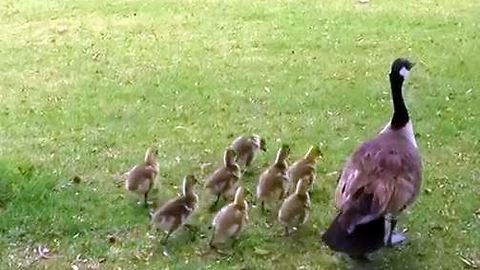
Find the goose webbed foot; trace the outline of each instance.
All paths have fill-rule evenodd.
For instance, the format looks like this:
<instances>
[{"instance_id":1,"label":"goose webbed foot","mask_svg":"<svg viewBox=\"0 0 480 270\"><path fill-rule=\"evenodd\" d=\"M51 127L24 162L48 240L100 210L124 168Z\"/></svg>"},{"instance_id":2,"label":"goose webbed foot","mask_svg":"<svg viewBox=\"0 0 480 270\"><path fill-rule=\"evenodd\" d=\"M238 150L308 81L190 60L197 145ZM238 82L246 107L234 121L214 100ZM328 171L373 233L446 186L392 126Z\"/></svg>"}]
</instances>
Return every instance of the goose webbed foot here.
<instances>
[{"instance_id":1,"label":"goose webbed foot","mask_svg":"<svg viewBox=\"0 0 480 270\"><path fill-rule=\"evenodd\" d=\"M392 232L390 238L389 236L389 240L387 244L388 247L394 247L398 246L402 244L406 241L407 237L406 238L405 234L397 232Z\"/></svg>"},{"instance_id":2,"label":"goose webbed foot","mask_svg":"<svg viewBox=\"0 0 480 270\"><path fill-rule=\"evenodd\" d=\"M160 242L162 245L163 246L165 247L167 245L169 236L170 236L170 234L166 234L162 239Z\"/></svg>"},{"instance_id":3,"label":"goose webbed foot","mask_svg":"<svg viewBox=\"0 0 480 270\"><path fill-rule=\"evenodd\" d=\"M162 253L165 257L169 257L170 255L170 253L166 244L165 242L163 245L162 243Z\"/></svg>"},{"instance_id":4,"label":"goose webbed foot","mask_svg":"<svg viewBox=\"0 0 480 270\"><path fill-rule=\"evenodd\" d=\"M267 213L266 212L264 201L262 201L261 204L261 213L263 214Z\"/></svg>"},{"instance_id":5,"label":"goose webbed foot","mask_svg":"<svg viewBox=\"0 0 480 270\"><path fill-rule=\"evenodd\" d=\"M406 236L403 233L395 232L396 224L397 226L397 221L396 217L392 217L390 223L390 231L388 239L386 245L389 247L393 247L397 246L401 244L406 240Z\"/></svg>"},{"instance_id":6,"label":"goose webbed foot","mask_svg":"<svg viewBox=\"0 0 480 270\"><path fill-rule=\"evenodd\" d=\"M148 193L147 193L145 194L144 195L144 207L148 208Z\"/></svg>"}]
</instances>

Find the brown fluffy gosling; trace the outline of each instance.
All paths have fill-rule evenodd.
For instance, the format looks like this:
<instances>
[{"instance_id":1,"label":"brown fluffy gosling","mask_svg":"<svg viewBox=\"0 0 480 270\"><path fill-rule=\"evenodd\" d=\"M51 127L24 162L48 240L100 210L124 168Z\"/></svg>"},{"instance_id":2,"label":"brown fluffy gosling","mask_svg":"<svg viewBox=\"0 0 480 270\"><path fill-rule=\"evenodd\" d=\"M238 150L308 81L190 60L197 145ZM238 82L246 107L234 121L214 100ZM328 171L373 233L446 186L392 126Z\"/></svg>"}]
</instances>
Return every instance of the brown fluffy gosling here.
<instances>
[{"instance_id":1,"label":"brown fluffy gosling","mask_svg":"<svg viewBox=\"0 0 480 270\"><path fill-rule=\"evenodd\" d=\"M256 154L261 150L265 152L266 150L266 144L265 140L258 135L255 134L251 136L241 136L235 139L231 145L231 148L235 150L238 154L236 159L239 165L241 165L244 169L250 166Z\"/></svg>"},{"instance_id":2,"label":"brown fluffy gosling","mask_svg":"<svg viewBox=\"0 0 480 270\"><path fill-rule=\"evenodd\" d=\"M225 201L229 201L234 194L237 183L241 176L241 170L239 166L235 161L236 155L235 150L231 149L227 149L224 154L224 161L222 165L207 179L205 186L210 192L212 194L217 196L216 200L211 208L213 209L217 204L221 195Z\"/></svg>"},{"instance_id":3,"label":"brown fluffy gosling","mask_svg":"<svg viewBox=\"0 0 480 270\"><path fill-rule=\"evenodd\" d=\"M316 175L316 168L315 168L318 157L323 156L318 146L311 146L305 155L301 158L295 162L288 168L287 173L290 183L289 194L294 193L298 183L300 179L307 179L310 187L313 183L315 179Z\"/></svg>"},{"instance_id":4,"label":"brown fluffy gosling","mask_svg":"<svg viewBox=\"0 0 480 270\"><path fill-rule=\"evenodd\" d=\"M295 192L285 199L282 204L278 213L278 220L285 228L285 235L289 235L289 229L293 227L297 227L306 223L308 219L310 210L310 198L308 192L309 187L309 183L307 179L301 179L298 183Z\"/></svg>"},{"instance_id":5,"label":"brown fluffy gosling","mask_svg":"<svg viewBox=\"0 0 480 270\"><path fill-rule=\"evenodd\" d=\"M256 189L256 196L258 201L261 202L261 208L263 212L265 209L263 204L267 201L272 201L279 200L283 199L286 194L288 187L289 181L286 172L288 165L286 161L290 153L290 149L288 145L284 144L278 151L274 163L266 170L260 175L258 183Z\"/></svg>"},{"instance_id":6,"label":"brown fluffy gosling","mask_svg":"<svg viewBox=\"0 0 480 270\"><path fill-rule=\"evenodd\" d=\"M232 238L237 239L242 229L248 221L248 204L245 198L244 190L242 187L238 187L236 191L235 197L233 202L223 207L215 216L212 223L213 227L213 232L210 244L211 248L216 248L216 245L225 243L228 239Z\"/></svg>"},{"instance_id":7,"label":"brown fluffy gosling","mask_svg":"<svg viewBox=\"0 0 480 270\"><path fill-rule=\"evenodd\" d=\"M159 171L159 166L156 159L158 154L158 150L153 151L148 148L145 154L144 162L135 166L127 173L127 177L125 182L125 186L127 190L138 194L143 196L144 200L144 204L147 206L148 194L153 186L156 177Z\"/></svg>"},{"instance_id":8,"label":"brown fluffy gosling","mask_svg":"<svg viewBox=\"0 0 480 270\"><path fill-rule=\"evenodd\" d=\"M193 189L194 186L197 182L196 178L192 175L188 175L183 179L182 193L179 197L172 199L156 210L152 217L152 225L155 229L164 231L166 235L162 241L162 243L166 243L170 235L185 224L195 209L196 209L198 198Z\"/></svg>"}]
</instances>

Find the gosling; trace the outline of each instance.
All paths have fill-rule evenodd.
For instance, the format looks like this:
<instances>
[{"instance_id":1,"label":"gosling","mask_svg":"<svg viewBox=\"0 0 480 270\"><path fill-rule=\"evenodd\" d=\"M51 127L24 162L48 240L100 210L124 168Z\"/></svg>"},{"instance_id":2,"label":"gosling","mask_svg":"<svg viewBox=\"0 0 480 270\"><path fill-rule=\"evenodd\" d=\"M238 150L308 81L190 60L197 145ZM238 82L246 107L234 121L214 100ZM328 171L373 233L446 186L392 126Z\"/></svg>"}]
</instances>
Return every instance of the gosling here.
<instances>
[{"instance_id":1,"label":"gosling","mask_svg":"<svg viewBox=\"0 0 480 270\"><path fill-rule=\"evenodd\" d=\"M127 173L127 177L125 183L126 190L132 192L136 193L144 197L144 205L147 207L148 195L153 186L156 177L159 171L159 166L157 160L158 150L152 151L149 147L145 154L144 162L135 166Z\"/></svg>"},{"instance_id":2,"label":"gosling","mask_svg":"<svg viewBox=\"0 0 480 270\"><path fill-rule=\"evenodd\" d=\"M211 248L216 248L216 245L225 243L230 238L238 239L240 233L242 229L248 221L248 204L245 198L244 194L244 190L242 187L238 187L236 191L235 197L233 202L223 207L215 216L212 223L213 227L213 232L210 244Z\"/></svg>"}]
</instances>

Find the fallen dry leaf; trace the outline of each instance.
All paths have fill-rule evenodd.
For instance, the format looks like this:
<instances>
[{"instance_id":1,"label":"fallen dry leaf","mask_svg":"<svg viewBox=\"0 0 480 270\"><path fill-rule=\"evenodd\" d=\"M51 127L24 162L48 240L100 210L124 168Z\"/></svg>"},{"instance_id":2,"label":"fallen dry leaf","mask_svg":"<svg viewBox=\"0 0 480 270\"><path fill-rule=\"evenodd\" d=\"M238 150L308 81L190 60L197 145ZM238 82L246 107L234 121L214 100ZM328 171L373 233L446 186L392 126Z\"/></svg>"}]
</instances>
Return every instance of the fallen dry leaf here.
<instances>
[{"instance_id":1,"label":"fallen dry leaf","mask_svg":"<svg viewBox=\"0 0 480 270\"><path fill-rule=\"evenodd\" d=\"M466 265L470 267L470 268L477 269L478 267L473 260L472 260L461 255L459 255L460 260Z\"/></svg>"},{"instance_id":2,"label":"fallen dry leaf","mask_svg":"<svg viewBox=\"0 0 480 270\"><path fill-rule=\"evenodd\" d=\"M270 251L255 247L254 249L254 253L258 255L264 256L269 254L270 252Z\"/></svg>"}]
</instances>

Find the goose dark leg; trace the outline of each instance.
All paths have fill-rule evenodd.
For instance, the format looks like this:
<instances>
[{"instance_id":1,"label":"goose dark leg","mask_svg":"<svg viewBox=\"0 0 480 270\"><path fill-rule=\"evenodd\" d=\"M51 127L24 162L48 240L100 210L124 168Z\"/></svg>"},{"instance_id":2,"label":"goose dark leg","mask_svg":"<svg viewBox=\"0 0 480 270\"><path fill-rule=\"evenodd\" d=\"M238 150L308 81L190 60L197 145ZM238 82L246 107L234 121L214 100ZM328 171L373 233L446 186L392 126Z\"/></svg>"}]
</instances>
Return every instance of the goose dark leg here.
<instances>
[{"instance_id":1,"label":"goose dark leg","mask_svg":"<svg viewBox=\"0 0 480 270\"><path fill-rule=\"evenodd\" d=\"M171 233L169 232L168 232L161 241L161 244L165 246L166 246L167 243Z\"/></svg>"},{"instance_id":2,"label":"goose dark leg","mask_svg":"<svg viewBox=\"0 0 480 270\"><path fill-rule=\"evenodd\" d=\"M245 163L245 168L246 168L250 167L252 160L253 162L254 155L255 154L251 153L247 156Z\"/></svg>"},{"instance_id":3,"label":"goose dark leg","mask_svg":"<svg viewBox=\"0 0 480 270\"><path fill-rule=\"evenodd\" d=\"M198 227L196 225L188 224L184 224L185 228L191 232L194 233L198 232Z\"/></svg>"},{"instance_id":4,"label":"goose dark leg","mask_svg":"<svg viewBox=\"0 0 480 270\"><path fill-rule=\"evenodd\" d=\"M238 246L239 241L240 243L239 237L234 237L232 240L231 248L233 249L237 246Z\"/></svg>"},{"instance_id":5,"label":"goose dark leg","mask_svg":"<svg viewBox=\"0 0 480 270\"><path fill-rule=\"evenodd\" d=\"M284 229L285 229L284 234L285 236L289 236L289 230L287 226L285 226Z\"/></svg>"},{"instance_id":6,"label":"goose dark leg","mask_svg":"<svg viewBox=\"0 0 480 270\"><path fill-rule=\"evenodd\" d=\"M185 228L189 231L191 238L191 242L194 242L196 239L197 234L199 231L198 227L194 225L188 224L184 224Z\"/></svg>"},{"instance_id":7,"label":"goose dark leg","mask_svg":"<svg viewBox=\"0 0 480 270\"><path fill-rule=\"evenodd\" d=\"M163 250L163 255L167 257L171 255L170 254L169 250L167 246L167 242L171 234L171 232L168 232L161 241L161 243Z\"/></svg>"},{"instance_id":8,"label":"goose dark leg","mask_svg":"<svg viewBox=\"0 0 480 270\"><path fill-rule=\"evenodd\" d=\"M148 207L148 192L144 194L144 206L147 207Z\"/></svg>"},{"instance_id":9,"label":"goose dark leg","mask_svg":"<svg viewBox=\"0 0 480 270\"><path fill-rule=\"evenodd\" d=\"M209 246L213 249L216 249L216 246L214 244L215 232L215 228L212 234L212 236L209 242Z\"/></svg>"},{"instance_id":10,"label":"goose dark leg","mask_svg":"<svg viewBox=\"0 0 480 270\"><path fill-rule=\"evenodd\" d=\"M210 207L210 211L214 211L218 203L220 198L220 194L218 194L215 201Z\"/></svg>"},{"instance_id":11,"label":"goose dark leg","mask_svg":"<svg viewBox=\"0 0 480 270\"><path fill-rule=\"evenodd\" d=\"M387 243L387 246L392 247L396 246L396 245L400 244L406 240L406 238L404 234L398 232L394 232L395 228L397 224L397 220L396 217L392 217L390 223L390 231Z\"/></svg>"},{"instance_id":12,"label":"goose dark leg","mask_svg":"<svg viewBox=\"0 0 480 270\"><path fill-rule=\"evenodd\" d=\"M264 200L263 202L262 200L261 205L261 211L263 215L265 212Z\"/></svg>"}]
</instances>

